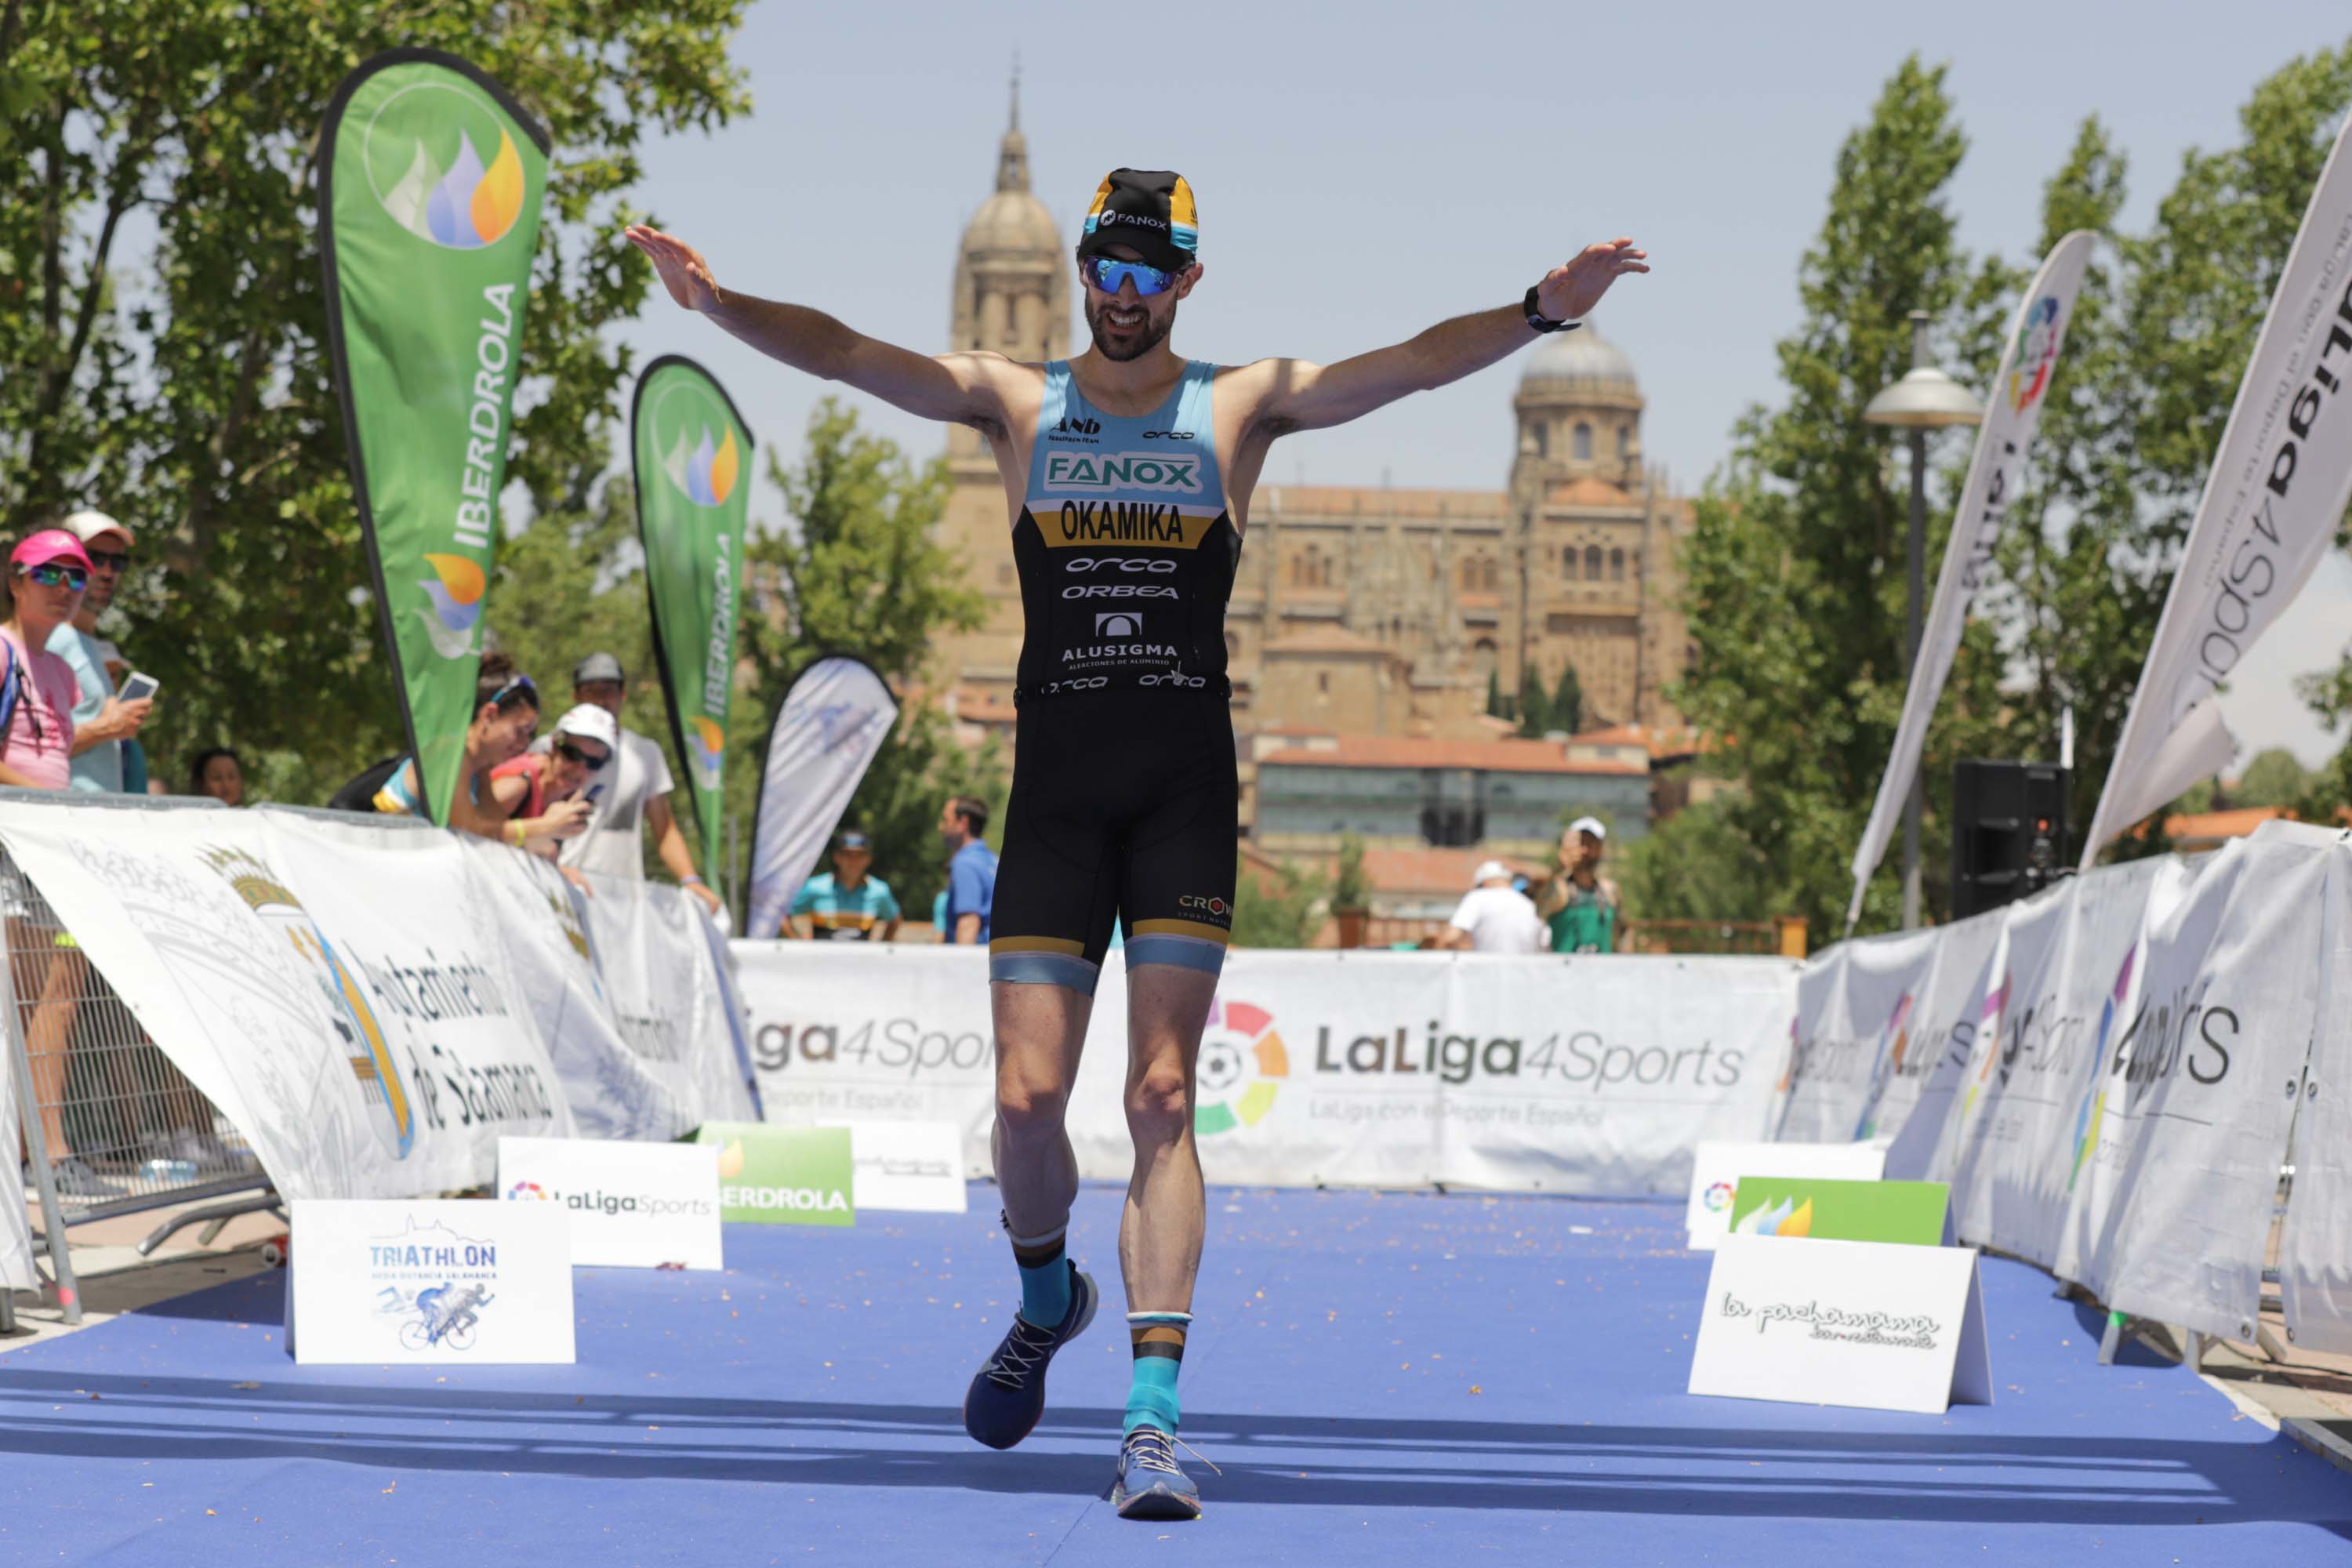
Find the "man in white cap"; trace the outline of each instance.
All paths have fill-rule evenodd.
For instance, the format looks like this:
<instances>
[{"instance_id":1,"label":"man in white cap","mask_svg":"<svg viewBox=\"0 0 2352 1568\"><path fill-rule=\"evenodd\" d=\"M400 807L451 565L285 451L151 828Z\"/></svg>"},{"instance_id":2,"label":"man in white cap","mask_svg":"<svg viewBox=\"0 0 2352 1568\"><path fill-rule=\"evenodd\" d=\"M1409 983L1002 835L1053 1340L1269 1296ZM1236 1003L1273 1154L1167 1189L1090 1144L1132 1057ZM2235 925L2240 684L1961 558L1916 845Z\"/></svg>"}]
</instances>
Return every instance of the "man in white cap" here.
<instances>
[{"instance_id":1,"label":"man in white cap","mask_svg":"<svg viewBox=\"0 0 2352 1568\"><path fill-rule=\"evenodd\" d=\"M1588 816L1576 820L1562 833L1553 873L1541 890L1535 907L1548 924L1551 952L1611 953L1621 900L1617 883L1598 874L1608 830L1598 819Z\"/></svg>"},{"instance_id":2,"label":"man in white cap","mask_svg":"<svg viewBox=\"0 0 2352 1568\"><path fill-rule=\"evenodd\" d=\"M625 727L619 729L618 761L600 798L587 831L562 845L561 864L582 871L635 879L643 876L641 833L645 826L652 828L656 854L671 874L717 918L722 911L721 900L697 871L689 847L667 798L676 787L662 747L656 742ZM616 656L598 651L580 659L573 671L574 701L600 707L618 720L625 695L625 674Z\"/></svg>"},{"instance_id":3,"label":"man in white cap","mask_svg":"<svg viewBox=\"0 0 2352 1568\"><path fill-rule=\"evenodd\" d=\"M80 541L92 566L87 591L74 619L58 627L47 647L73 668L82 698L74 710L75 726L69 786L76 791L143 794L146 790L144 757L135 739L153 706L152 697L126 702L118 699L115 668L123 664L119 648L95 634L96 618L110 606L131 558L131 530L102 511L82 510L69 516L63 526Z\"/></svg>"},{"instance_id":4,"label":"man in white cap","mask_svg":"<svg viewBox=\"0 0 2352 1568\"><path fill-rule=\"evenodd\" d=\"M1474 888L1463 900L1437 941L1438 947L1489 953L1526 955L1545 952L1545 929L1531 900L1513 888L1515 873L1500 861L1487 860L1476 868Z\"/></svg>"}]
</instances>

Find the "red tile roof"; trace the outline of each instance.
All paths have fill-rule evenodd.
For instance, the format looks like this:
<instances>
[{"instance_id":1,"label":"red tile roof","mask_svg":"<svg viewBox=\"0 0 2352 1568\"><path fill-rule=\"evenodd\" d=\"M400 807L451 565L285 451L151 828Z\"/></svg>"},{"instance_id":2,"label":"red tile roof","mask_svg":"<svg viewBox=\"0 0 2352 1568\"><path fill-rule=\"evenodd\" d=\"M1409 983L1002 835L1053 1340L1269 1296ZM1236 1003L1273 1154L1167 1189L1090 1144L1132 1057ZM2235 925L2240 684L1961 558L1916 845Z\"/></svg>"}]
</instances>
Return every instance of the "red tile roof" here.
<instances>
[{"instance_id":1,"label":"red tile roof","mask_svg":"<svg viewBox=\"0 0 2352 1568\"><path fill-rule=\"evenodd\" d=\"M1559 742L1522 739L1458 741L1412 737L1339 735L1331 748L1282 750L1261 758L1261 766L1297 765L1381 768L1444 768L1504 772L1633 776L1646 776L1647 768L1637 763L1612 761L1570 762Z\"/></svg>"}]
</instances>

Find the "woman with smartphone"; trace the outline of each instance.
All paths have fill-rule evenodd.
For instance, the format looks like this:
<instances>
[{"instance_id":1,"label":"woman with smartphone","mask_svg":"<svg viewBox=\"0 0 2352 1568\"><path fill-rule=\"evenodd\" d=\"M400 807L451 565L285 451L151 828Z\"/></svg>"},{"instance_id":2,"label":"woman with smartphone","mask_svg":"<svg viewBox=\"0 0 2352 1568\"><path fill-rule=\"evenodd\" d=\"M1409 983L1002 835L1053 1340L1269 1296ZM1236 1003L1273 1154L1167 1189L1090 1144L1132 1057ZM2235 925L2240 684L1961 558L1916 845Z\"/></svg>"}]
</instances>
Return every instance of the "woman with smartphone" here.
<instances>
[{"instance_id":1,"label":"woman with smartphone","mask_svg":"<svg viewBox=\"0 0 2352 1568\"><path fill-rule=\"evenodd\" d=\"M553 859L558 843L583 832L618 742L616 721L604 708L583 702L564 714L553 733L547 752L528 752L493 769L484 814L503 818L506 841Z\"/></svg>"}]
</instances>

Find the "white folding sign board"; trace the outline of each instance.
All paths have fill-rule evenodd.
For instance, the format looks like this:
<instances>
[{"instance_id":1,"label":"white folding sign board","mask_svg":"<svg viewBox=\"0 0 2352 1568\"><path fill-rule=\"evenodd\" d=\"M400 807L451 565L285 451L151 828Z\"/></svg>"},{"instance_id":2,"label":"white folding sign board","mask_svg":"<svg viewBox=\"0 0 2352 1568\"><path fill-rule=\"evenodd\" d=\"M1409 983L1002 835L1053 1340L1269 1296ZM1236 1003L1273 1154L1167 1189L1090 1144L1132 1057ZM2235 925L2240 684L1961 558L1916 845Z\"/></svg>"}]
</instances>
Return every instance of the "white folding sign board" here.
<instances>
[{"instance_id":1,"label":"white folding sign board","mask_svg":"<svg viewBox=\"0 0 2352 1568\"><path fill-rule=\"evenodd\" d=\"M553 1205L570 1215L571 1261L578 1266L723 1268L717 1146L606 1141L503 1138L499 1141L498 1193L509 1202Z\"/></svg>"},{"instance_id":2,"label":"white folding sign board","mask_svg":"<svg viewBox=\"0 0 2352 1568\"><path fill-rule=\"evenodd\" d=\"M851 1132L854 1206L860 1214L871 1210L962 1213L968 1209L961 1130L955 1122L944 1121L837 1121L820 1124L847 1126Z\"/></svg>"},{"instance_id":3,"label":"white folding sign board","mask_svg":"<svg viewBox=\"0 0 2352 1568\"><path fill-rule=\"evenodd\" d=\"M288 1297L288 1334L298 1363L309 1364L499 1363L572 1363L575 1359L572 1279L567 1215L557 1205L473 1200L298 1200L291 1205L292 1253Z\"/></svg>"},{"instance_id":4,"label":"white folding sign board","mask_svg":"<svg viewBox=\"0 0 2352 1568\"><path fill-rule=\"evenodd\" d=\"M1940 1414L1951 1404L1991 1404L1989 1351L1975 1250L1870 1242L1733 1236L1724 1237L1713 1259L1688 1386L1690 1394Z\"/></svg>"},{"instance_id":5,"label":"white folding sign board","mask_svg":"<svg viewBox=\"0 0 2352 1568\"><path fill-rule=\"evenodd\" d=\"M1738 1178L1743 1175L1874 1181L1882 1177L1886 1154L1885 1148L1866 1143L1788 1143L1702 1141L1697 1144L1685 1220L1693 1250L1712 1250L1727 1235Z\"/></svg>"}]
</instances>

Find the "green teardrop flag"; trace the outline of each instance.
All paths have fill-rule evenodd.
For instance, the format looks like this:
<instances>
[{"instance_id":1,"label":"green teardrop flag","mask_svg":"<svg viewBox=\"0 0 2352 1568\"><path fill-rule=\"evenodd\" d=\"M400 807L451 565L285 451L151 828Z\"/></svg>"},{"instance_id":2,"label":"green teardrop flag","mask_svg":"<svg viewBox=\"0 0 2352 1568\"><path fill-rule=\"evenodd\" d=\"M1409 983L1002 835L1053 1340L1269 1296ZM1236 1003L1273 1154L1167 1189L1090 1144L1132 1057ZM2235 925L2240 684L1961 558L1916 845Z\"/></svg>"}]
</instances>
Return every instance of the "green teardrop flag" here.
<instances>
[{"instance_id":1,"label":"green teardrop flag","mask_svg":"<svg viewBox=\"0 0 2352 1568\"><path fill-rule=\"evenodd\" d=\"M684 760L703 842L702 867L715 877L719 859L723 774L734 662L753 440L723 388L698 363L679 356L663 356L648 366L637 383L632 411L633 473L654 636L678 753Z\"/></svg>"},{"instance_id":2,"label":"green teardrop flag","mask_svg":"<svg viewBox=\"0 0 2352 1568\"><path fill-rule=\"evenodd\" d=\"M359 511L426 809L433 821L446 822L472 712L519 356L550 147L547 133L490 78L462 60L431 49L404 48L375 56L342 80L330 105L322 134L320 201L329 329Z\"/></svg>"}]
</instances>

